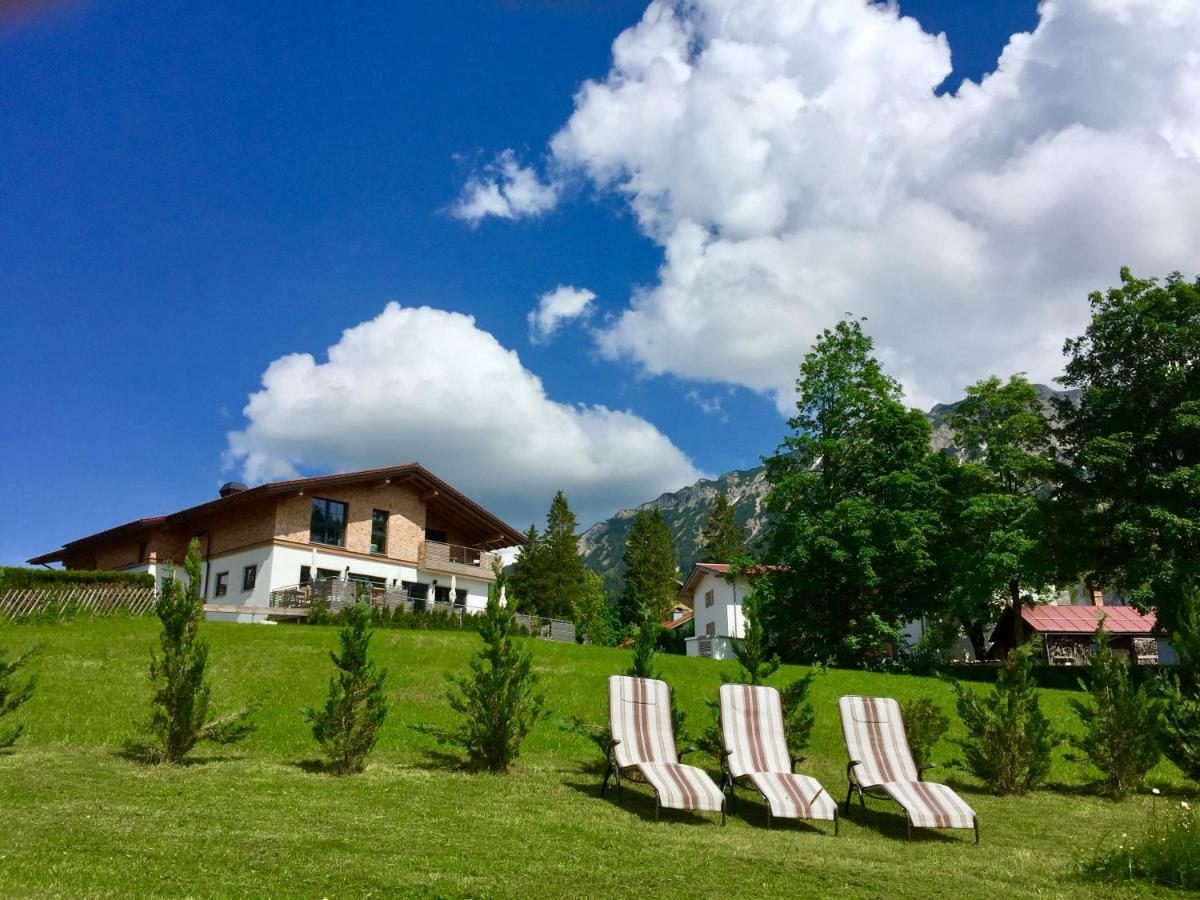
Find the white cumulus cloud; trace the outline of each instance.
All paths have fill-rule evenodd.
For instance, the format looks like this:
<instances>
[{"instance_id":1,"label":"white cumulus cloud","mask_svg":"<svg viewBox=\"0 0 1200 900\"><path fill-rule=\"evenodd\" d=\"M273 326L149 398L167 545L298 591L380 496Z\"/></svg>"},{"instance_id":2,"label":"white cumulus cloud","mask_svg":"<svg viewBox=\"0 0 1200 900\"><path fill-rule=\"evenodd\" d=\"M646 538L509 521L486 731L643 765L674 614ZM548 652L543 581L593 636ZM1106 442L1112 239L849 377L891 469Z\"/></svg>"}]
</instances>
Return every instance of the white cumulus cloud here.
<instances>
[{"instance_id":1,"label":"white cumulus cloud","mask_svg":"<svg viewBox=\"0 0 1200 900\"><path fill-rule=\"evenodd\" d=\"M540 295L538 306L528 313L529 335L530 341L535 344L544 344L549 343L564 323L589 316L593 310L593 302L597 296L592 291L565 285L559 285L553 290Z\"/></svg>"},{"instance_id":2,"label":"white cumulus cloud","mask_svg":"<svg viewBox=\"0 0 1200 900\"><path fill-rule=\"evenodd\" d=\"M646 372L741 385L775 395L782 410L790 406L796 367L817 333L847 312L867 316L880 353L916 402L956 399L966 384L987 374L1023 370L1044 381L1061 371L1061 342L1087 322L1087 292L1116 283L1121 264L1143 275L1200 270L1200 3L1190 0L1042 0L1036 31L1012 36L994 73L947 96L934 93L951 71L951 49L944 36L929 34L899 6L858 0L694 0L650 3L641 21L615 39L610 72L578 89L573 114L549 144L554 171L583 178L627 201L642 232L664 250L656 283L635 290L624 310L598 335L600 351L611 359L629 359Z\"/></svg>"},{"instance_id":3,"label":"white cumulus cloud","mask_svg":"<svg viewBox=\"0 0 1200 900\"><path fill-rule=\"evenodd\" d=\"M308 353L287 354L271 363L245 408L246 427L228 434L228 457L250 482L293 477L300 471L340 471L418 461L518 527L542 519L554 490L564 490L582 522L587 523L701 477L689 459L655 426L631 412L557 402L548 397L541 381L470 316L426 307L406 307L393 302L375 318L346 330L321 362Z\"/></svg>"},{"instance_id":4,"label":"white cumulus cloud","mask_svg":"<svg viewBox=\"0 0 1200 900\"><path fill-rule=\"evenodd\" d=\"M541 214L552 208L557 201L557 186L552 182L543 181L532 167L520 166L512 149L505 149L491 164L468 180L451 211L456 217L475 225L488 216L508 219Z\"/></svg>"}]
</instances>

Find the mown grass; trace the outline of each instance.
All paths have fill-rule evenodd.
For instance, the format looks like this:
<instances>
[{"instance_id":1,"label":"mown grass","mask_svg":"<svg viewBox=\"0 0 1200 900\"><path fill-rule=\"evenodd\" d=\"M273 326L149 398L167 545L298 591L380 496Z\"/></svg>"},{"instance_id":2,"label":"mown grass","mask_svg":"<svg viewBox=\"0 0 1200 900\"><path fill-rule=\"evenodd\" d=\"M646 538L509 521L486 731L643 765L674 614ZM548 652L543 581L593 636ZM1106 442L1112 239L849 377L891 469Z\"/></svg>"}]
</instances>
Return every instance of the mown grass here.
<instances>
[{"instance_id":1,"label":"mown grass","mask_svg":"<svg viewBox=\"0 0 1200 900\"><path fill-rule=\"evenodd\" d=\"M624 808L598 797L599 758L589 741L558 729L552 719L576 716L599 723L606 719L605 678L629 665L626 651L529 642L553 716L531 735L514 774L504 778L460 772L430 739L405 727L405 722L449 723L443 674L462 670L478 643L476 635L379 630L373 645L390 674L390 717L365 775L342 779L313 773L314 745L298 710L323 698L335 628L207 624L216 707L261 702L258 732L237 748L202 751L185 767L147 767L120 756L120 748L146 713L149 691L145 671L155 632L152 620L110 619L50 625L0 625L0 645L15 651L39 644L37 694L21 714L29 729L14 753L0 756L0 892L4 895L266 895L592 896L700 895L924 897L936 892L966 897L1123 895L1151 896L1166 890L1137 884L1105 887L1078 875L1078 861L1145 818L1146 799L1114 804L1085 792L1095 773L1059 754L1048 789L1019 799L993 798L961 771L934 770L963 793L981 816L983 843L976 848L967 832L921 833L908 844L898 808L876 802L867 821L855 810L836 839L827 829L789 824L766 831L762 804L745 792L724 830L712 818L668 812L655 824L652 798L644 787L627 790ZM845 797L845 761L834 700L848 692L931 698L952 714L952 692L936 679L831 670L817 679L812 692L818 718L805 771L819 778L839 800ZM695 730L707 721L705 702L735 665L669 656L662 666ZM1072 723L1065 691L1045 691L1045 706L1064 729ZM1178 772L1163 765L1150 780L1170 795L1188 789ZM957 755L946 742L934 754L939 763ZM715 761L691 758L714 772Z\"/></svg>"}]
</instances>

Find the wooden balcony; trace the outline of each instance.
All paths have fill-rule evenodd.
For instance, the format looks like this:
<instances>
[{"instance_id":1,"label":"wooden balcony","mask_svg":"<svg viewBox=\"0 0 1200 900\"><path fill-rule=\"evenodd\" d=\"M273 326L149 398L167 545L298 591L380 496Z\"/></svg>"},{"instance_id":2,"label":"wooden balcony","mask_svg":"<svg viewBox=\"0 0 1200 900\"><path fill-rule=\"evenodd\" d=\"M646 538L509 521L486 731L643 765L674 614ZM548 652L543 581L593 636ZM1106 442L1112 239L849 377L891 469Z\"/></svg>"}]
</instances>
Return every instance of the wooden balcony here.
<instances>
[{"instance_id":1,"label":"wooden balcony","mask_svg":"<svg viewBox=\"0 0 1200 900\"><path fill-rule=\"evenodd\" d=\"M494 581L493 563L497 558L494 554L476 549L426 540L421 543L418 556L418 568L426 571L457 575Z\"/></svg>"}]
</instances>

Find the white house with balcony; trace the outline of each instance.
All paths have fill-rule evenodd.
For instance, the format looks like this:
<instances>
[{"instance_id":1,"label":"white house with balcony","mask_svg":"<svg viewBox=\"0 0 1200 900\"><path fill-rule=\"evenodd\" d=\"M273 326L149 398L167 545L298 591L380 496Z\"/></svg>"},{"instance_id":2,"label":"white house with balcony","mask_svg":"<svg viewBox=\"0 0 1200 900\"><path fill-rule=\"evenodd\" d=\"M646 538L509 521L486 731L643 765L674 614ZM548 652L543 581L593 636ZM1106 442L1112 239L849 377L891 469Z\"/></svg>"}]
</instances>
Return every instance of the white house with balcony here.
<instances>
[{"instance_id":1,"label":"white house with balcony","mask_svg":"<svg viewBox=\"0 0 1200 900\"><path fill-rule=\"evenodd\" d=\"M203 589L208 617L238 621L299 618L316 598L337 604L369 592L374 598L415 608L442 607L476 613L485 607L497 550L522 544L521 533L416 463L408 465L269 483L251 487L234 483L223 486L218 497L167 515L140 519L67 542L58 550L29 560L31 564L61 563L67 569L110 569L154 574L160 580L173 564L180 565L190 540L199 539L203 558Z\"/></svg>"}]
</instances>

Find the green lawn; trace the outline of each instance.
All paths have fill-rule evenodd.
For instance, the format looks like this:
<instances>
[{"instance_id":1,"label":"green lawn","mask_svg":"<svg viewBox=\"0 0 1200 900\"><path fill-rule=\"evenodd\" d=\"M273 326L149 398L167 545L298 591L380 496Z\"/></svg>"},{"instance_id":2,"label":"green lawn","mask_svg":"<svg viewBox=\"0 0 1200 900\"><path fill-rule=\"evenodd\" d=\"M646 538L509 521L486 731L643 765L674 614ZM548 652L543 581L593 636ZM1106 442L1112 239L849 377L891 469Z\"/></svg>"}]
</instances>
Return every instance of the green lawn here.
<instances>
[{"instance_id":1,"label":"green lawn","mask_svg":"<svg viewBox=\"0 0 1200 900\"><path fill-rule=\"evenodd\" d=\"M234 750L202 750L189 767L148 767L123 759L118 750L146 712L149 687L144 673L155 634L154 621L112 619L47 626L1 625L0 644L11 652L39 644L38 692L21 714L29 730L14 752L0 756L0 890L3 895L302 895L581 896L694 895L924 897L936 892L959 896L1073 896L1130 892L1152 896L1153 888L1104 889L1075 876L1078 857L1142 825L1146 801L1111 804L1079 790L1095 773L1060 756L1053 769L1054 788L1020 799L990 798L962 773L943 770L940 776L961 791L981 816L983 843L975 847L968 832L922 833L910 845L897 807L876 802L865 825L856 810L836 839L826 830L787 823L768 831L761 803L745 792L724 830L712 818L667 811L657 824L648 788L628 789L624 807L598 797L599 771L594 746L546 721L532 734L513 776L499 777L464 774L428 738L403 727L406 722L447 722L443 672L461 670L478 643L476 635L379 631L374 646L390 673L391 714L366 774L341 780L311 772L312 742L298 710L323 698L336 629L208 623L216 707L261 700L258 732ZM845 761L834 700L844 692L931 697L952 712L950 687L935 680L833 670L818 679L813 692L818 720L806 770L844 799ZM530 642L553 717L606 718L605 677L628 666L628 652ZM663 667L694 727L701 725L728 664L667 656ZM1070 722L1065 692L1047 690L1044 703L1057 720ZM1164 765L1151 780L1171 793L1185 788L1179 774ZM949 742L938 749L940 762L955 755ZM690 756L715 774L715 762Z\"/></svg>"}]
</instances>

